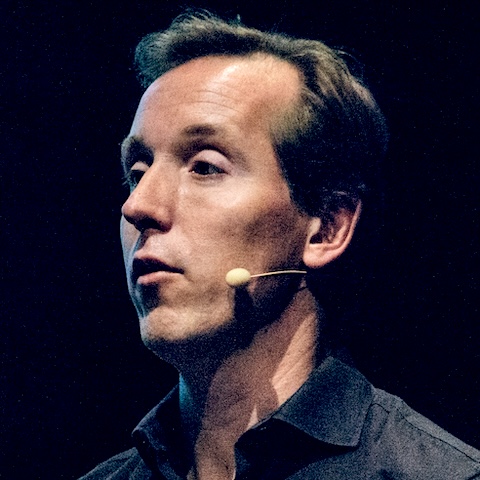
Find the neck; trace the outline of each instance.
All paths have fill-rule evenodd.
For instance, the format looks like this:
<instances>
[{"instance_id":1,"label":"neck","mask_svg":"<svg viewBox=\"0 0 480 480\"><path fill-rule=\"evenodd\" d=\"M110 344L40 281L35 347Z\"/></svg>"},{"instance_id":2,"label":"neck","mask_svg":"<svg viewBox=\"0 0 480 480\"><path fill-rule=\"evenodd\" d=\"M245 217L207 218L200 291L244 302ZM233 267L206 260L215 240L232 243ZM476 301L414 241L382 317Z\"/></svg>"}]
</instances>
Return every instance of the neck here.
<instances>
[{"instance_id":1,"label":"neck","mask_svg":"<svg viewBox=\"0 0 480 480\"><path fill-rule=\"evenodd\" d=\"M234 445L243 433L272 413L298 390L308 377L315 365L315 351L318 328L318 314L315 300L308 289L300 291L278 320L257 332L249 346L233 353L214 364L203 362L191 362L195 366L180 372L180 409L189 447L194 453L194 466L191 478L200 479L206 478L231 479L235 468Z\"/></svg>"}]
</instances>

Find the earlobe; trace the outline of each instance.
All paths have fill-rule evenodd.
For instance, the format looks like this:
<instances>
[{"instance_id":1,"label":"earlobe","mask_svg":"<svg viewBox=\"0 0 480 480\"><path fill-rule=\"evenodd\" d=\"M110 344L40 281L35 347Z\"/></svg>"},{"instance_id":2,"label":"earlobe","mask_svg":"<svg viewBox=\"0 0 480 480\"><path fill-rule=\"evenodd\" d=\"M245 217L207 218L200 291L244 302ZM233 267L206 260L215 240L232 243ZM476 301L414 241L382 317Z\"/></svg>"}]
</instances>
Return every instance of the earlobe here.
<instances>
[{"instance_id":1,"label":"earlobe","mask_svg":"<svg viewBox=\"0 0 480 480\"><path fill-rule=\"evenodd\" d=\"M358 202L356 209L353 211L346 209L340 209L335 215L332 223L326 230L322 223L321 219L314 216L311 220L305 246L303 259L304 263L307 268L315 269L320 268L339 257L345 250L350 243L361 212L361 202Z\"/></svg>"}]
</instances>

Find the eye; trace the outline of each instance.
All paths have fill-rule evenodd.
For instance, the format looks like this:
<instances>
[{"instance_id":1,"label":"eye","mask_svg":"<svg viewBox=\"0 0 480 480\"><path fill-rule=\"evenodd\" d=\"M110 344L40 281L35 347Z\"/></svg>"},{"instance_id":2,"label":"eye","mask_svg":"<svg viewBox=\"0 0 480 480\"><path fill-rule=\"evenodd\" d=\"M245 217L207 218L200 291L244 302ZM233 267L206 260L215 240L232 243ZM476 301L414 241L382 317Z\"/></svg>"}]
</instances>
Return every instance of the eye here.
<instances>
[{"instance_id":1,"label":"eye","mask_svg":"<svg viewBox=\"0 0 480 480\"><path fill-rule=\"evenodd\" d=\"M190 171L198 175L205 176L216 175L220 174L225 173L224 170L217 166L205 161L195 161L192 166Z\"/></svg>"},{"instance_id":2,"label":"eye","mask_svg":"<svg viewBox=\"0 0 480 480\"><path fill-rule=\"evenodd\" d=\"M188 167L189 172L198 178L207 177L213 177L220 176L229 172L229 163L224 155L216 149L202 146L198 148L198 150L189 155L187 159Z\"/></svg>"},{"instance_id":3,"label":"eye","mask_svg":"<svg viewBox=\"0 0 480 480\"><path fill-rule=\"evenodd\" d=\"M130 169L125 175L124 180L124 184L129 187L131 191L136 188L136 187L145 173L143 170L137 169Z\"/></svg>"}]
</instances>

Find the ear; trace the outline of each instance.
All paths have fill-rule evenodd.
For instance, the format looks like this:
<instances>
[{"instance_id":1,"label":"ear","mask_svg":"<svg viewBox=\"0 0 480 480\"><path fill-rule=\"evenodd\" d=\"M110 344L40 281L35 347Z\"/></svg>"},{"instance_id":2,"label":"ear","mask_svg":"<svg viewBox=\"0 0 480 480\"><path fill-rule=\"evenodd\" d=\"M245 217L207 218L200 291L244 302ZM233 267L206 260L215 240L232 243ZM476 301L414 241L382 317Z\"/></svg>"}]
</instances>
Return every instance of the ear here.
<instances>
[{"instance_id":1,"label":"ear","mask_svg":"<svg viewBox=\"0 0 480 480\"><path fill-rule=\"evenodd\" d=\"M314 269L320 268L339 257L345 250L349 244L352 238L354 230L360 216L361 208L361 202L358 202L356 209L353 211L346 209L340 209L335 215L334 220L330 226L326 229L322 223L321 219L317 217L312 217L304 250L303 261L306 267Z\"/></svg>"}]
</instances>

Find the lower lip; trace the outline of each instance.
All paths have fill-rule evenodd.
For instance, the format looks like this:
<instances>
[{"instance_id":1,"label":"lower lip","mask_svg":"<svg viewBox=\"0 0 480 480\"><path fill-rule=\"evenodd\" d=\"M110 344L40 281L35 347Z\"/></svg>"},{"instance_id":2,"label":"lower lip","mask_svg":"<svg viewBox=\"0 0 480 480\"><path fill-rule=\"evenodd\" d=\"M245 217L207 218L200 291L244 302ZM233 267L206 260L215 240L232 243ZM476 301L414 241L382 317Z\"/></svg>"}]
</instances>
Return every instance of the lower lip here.
<instances>
[{"instance_id":1,"label":"lower lip","mask_svg":"<svg viewBox=\"0 0 480 480\"><path fill-rule=\"evenodd\" d=\"M169 271L156 271L143 275L139 276L136 281L136 285L141 285L143 286L156 284L170 280L172 280L175 276L179 275L178 273Z\"/></svg>"}]
</instances>

